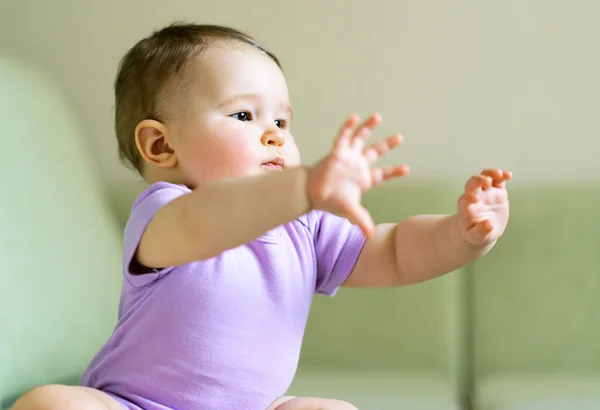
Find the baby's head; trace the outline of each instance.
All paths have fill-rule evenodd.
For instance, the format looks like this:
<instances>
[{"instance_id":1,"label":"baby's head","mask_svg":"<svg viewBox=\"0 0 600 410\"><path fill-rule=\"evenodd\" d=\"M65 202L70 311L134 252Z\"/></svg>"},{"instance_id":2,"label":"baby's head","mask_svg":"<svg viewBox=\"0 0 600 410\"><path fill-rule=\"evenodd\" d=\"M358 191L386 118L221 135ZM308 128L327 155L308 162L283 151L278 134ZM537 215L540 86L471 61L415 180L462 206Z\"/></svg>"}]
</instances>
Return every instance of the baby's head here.
<instances>
[{"instance_id":1,"label":"baby's head","mask_svg":"<svg viewBox=\"0 0 600 410\"><path fill-rule=\"evenodd\" d=\"M296 145L290 133L291 106L286 82L276 57L250 37L231 28L209 25L170 25L138 42L122 59L115 83L115 125L121 158L132 166L149 182L164 181L183 184L193 187L201 183L223 178L249 175L299 164L300 160Z\"/></svg>"}]
</instances>

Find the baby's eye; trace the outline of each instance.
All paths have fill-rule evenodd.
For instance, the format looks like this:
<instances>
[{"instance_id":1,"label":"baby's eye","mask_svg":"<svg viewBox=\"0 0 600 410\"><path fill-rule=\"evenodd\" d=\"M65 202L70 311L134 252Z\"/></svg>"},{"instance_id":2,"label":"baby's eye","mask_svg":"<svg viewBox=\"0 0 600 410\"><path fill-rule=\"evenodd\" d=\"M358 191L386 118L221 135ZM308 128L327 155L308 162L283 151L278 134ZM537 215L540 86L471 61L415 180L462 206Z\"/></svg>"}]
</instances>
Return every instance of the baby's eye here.
<instances>
[{"instance_id":1,"label":"baby's eye","mask_svg":"<svg viewBox=\"0 0 600 410\"><path fill-rule=\"evenodd\" d=\"M286 128L287 124L287 121L282 119L277 119L279 120L275 120L275 123L278 128Z\"/></svg>"},{"instance_id":2,"label":"baby's eye","mask_svg":"<svg viewBox=\"0 0 600 410\"><path fill-rule=\"evenodd\" d=\"M230 116L232 117L239 120L240 121L249 121L251 118L250 114L247 112L240 112L232 115Z\"/></svg>"}]
</instances>

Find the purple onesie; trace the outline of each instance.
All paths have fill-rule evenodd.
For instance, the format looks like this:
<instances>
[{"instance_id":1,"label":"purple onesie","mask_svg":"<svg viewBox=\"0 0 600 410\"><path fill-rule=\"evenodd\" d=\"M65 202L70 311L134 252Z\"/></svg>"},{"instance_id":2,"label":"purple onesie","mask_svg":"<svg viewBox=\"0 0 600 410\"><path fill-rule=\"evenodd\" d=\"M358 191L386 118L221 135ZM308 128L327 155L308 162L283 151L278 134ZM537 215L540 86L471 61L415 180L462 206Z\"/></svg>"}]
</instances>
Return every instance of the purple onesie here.
<instances>
[{"instance_id":1,"label":"purple onesie","mask_svg":"<svg viewBox=\"0 0 600 410\"><path fill-rule=\"evenodd\" d=\"M333 295L354 267L365 240L360 230L346 220L327 213L312 211L296 220L268 232L247 244L224 252L214 258L159 270L143 275L132 275L129 266L144 230L157 211L173 199L190 192L187 187L160 182L152 185L136 199L125 229L123 261L124 278L117 325L111 337L95 357L82 377L81 384L101 390L112 395L128 409L161 410L243 409L263 410L277 397L285 394L296 372L303 335L314 293Z\"/></svg>"}]
</instances>

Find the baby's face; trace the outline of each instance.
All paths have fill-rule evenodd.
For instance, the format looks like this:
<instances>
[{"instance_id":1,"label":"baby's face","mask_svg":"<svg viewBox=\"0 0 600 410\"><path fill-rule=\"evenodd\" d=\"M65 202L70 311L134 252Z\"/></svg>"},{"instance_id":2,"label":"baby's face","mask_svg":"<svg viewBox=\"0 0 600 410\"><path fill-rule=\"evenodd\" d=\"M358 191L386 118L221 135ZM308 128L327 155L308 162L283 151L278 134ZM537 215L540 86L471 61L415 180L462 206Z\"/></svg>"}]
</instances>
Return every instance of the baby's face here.
<instances>
[{"instance_id":1,"label":"baby's face","mask_svg":"<svg viewBox=\"0 0 600 410\"><path fill-rule=\"evenodd\" d=\"M260 51L242 44L223 44L215 46L189 67L187 72L189 87L184 90L179 102L180 112L174 113L174 119L170 127L173 133L172 143L178 159L178 165L184 179L191 186L222 178L245 176L300 164L299 152L290 131L291 119L291 106L286 81L281 71L274 61Z\"/></svg>"}]
</instances>

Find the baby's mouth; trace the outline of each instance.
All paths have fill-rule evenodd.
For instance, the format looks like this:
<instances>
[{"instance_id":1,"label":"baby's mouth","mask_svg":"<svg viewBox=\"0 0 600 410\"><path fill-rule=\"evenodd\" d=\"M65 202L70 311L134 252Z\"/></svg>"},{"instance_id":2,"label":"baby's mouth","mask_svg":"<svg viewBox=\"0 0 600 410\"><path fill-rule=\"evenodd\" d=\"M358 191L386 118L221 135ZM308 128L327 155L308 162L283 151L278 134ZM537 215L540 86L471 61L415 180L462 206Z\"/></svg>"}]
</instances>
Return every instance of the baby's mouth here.
<instances>
[{"instance_id":1,"label":"baby's mouth","mask_svg":"<svg viewBox=\"0 0 600 410\"><path fill-rule=\"evenodd\" d=\"M278 157L276 158L262 163L261 166L270 170L279 170L283 169L285 165L285 161L282 157Z\"/></svg>"}]
</instances>

